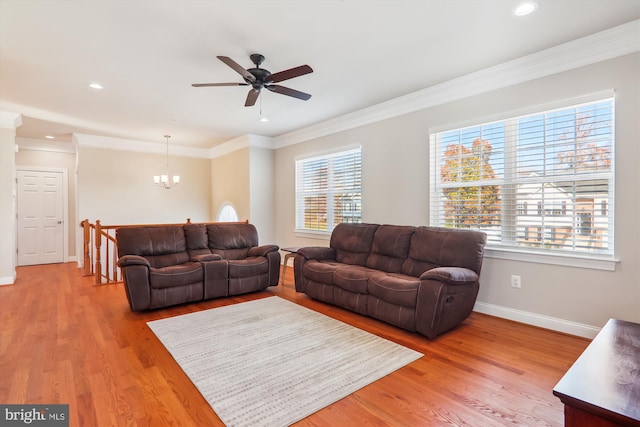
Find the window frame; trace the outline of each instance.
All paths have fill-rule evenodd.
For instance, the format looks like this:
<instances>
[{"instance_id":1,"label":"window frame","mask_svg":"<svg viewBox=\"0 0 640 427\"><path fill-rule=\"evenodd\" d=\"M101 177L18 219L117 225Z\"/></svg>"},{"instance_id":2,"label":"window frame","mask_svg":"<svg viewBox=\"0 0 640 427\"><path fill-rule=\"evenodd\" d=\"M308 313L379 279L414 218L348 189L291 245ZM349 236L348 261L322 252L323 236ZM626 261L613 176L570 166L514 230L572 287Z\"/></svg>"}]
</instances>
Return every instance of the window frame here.
<instances>
[{"instance_id":1,"label":"window frame","mask_svg":"<svg viewBox=\"0 0 640 427\"><path fill-rule=\"evenodd\" d=\"M518 120L526 116L543 115L555 110L576 108L583 104L611 101L612 105L611 116L611 166L608 179L608 195L605 203L599 202L594 207L592 221L603 212L608 216L608 227L609 251L605 253L593 253L560 249L554 251L545 249L529 250L523 246L518 246L512 241L505 245L489 243L485 249L485 257L540 263L599 269L613 271L618 260L615 256L614 224L615 218L614 206L615 186L615 97L614 91L604 91L570 99L560 100L544 105L531 106L521 110L507 112L490 118L470 120L465 123L430 129L429 134L430 175L429 216L429 223L434 226L443 226L443 217L435 218L435 213L441 212L444 208L439 197L443 188L440 181L440 170L442 158L436 155L436 150L442 149L440 142L437 138L447 132L454 131L500 123L504 125L505 159L510 154L518 154L517 143L509 141L508 133L515 134L510 126L517 126ZM504 229L514 228L518 218L524 207L525 215L535 216L537 207L534 203L517 199L517 194L512 190L510 200L501 202L500 211L502 216L501 235L505 233ZM516 171L516 161L509 162L505 160L502 178L479 182L475 186L482 186L499 183L500 187L500 196L502 201L506 186L515 187L520 181L514 178ZM510 218L504 218L505 203L513 205ZM553 182L545 177L544 182ZM531 223L528 227L533 227L537 224ZM517 235L511 230L512 236ZM563 204L561 209L567 209Z\"/></svg>"},{"instance_id":2,"label":"window frame","mask_svg":"<svg viewBox=\"0 0 640 427\"><path fill-rule=\"evenodd\" d=\"M356 189L360 209L355 211L359 213L358 223L362 223L362 151L361 146L357 146L343 147L339 149L298 158L295 160L294 171L295 190L294 203L294 232L295 236L322 239L329 239L334 228L337 224L334 208L335 207L334 196L341 193L336 186L336 179L335 160L356 154L358 162L359 168L355 173L348 174L349 177L356 175L359 179L359 186L349 186L350 190ZM304 207L304 203L300 198L306 194L326 195L326 229L320 229L304 228L305 220L304 221L305 210L299 208ZM298 168L303 168L305 163L318 162L327 161L327 186L326 190L306 191L300 188L300 180L303 172Z\"/></svg>"}]
</instances>

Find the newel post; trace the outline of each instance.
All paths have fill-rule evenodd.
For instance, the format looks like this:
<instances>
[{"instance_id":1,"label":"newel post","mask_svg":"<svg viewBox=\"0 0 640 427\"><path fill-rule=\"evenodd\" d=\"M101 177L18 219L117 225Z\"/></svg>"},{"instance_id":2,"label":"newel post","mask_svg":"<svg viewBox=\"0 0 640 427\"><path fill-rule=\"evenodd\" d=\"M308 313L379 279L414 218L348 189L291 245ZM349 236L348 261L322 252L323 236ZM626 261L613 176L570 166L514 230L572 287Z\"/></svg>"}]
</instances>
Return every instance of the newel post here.
<instances>
[{"instance_id":1,"label":"newel post","mask_svg":"<svg viewBox=\"0 0 640 427\"><path fill-rule=\"evenodd\" d=\"M84 256L83 263L83 275L87 276L91 275L91 271L90 238L91 228L88 219L84 219L80 224L83 230L83 252Z\"/></svg>"}]
</instances>

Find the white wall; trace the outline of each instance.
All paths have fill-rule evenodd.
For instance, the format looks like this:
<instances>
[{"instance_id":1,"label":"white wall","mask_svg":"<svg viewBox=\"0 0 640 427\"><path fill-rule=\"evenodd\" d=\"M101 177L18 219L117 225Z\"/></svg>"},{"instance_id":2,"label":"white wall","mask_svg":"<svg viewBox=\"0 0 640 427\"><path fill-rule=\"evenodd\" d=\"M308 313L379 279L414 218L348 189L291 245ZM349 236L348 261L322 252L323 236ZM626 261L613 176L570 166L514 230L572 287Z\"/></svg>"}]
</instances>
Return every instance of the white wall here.
<instances>
[{"instance_id":1,"label":"white wall","mask_svg":"<svg viewBox=\"0 0 640 427\"><path fill-rule=\"evenodd\" d=\"M251 147L249 156L250 166L250 221L257 227L260 244L275 244L274 220L276 203L274 187L275 182L273 173L274 165L274 151L270 149Z\"/></svg>"},{"instance_id":2,"label":"white wall","mask_svg":"<svg viewBox=\"0 0 640 427\"><path fill-rule=\"evenodd\" d=\"M15 165L15 143L16 127L20 126L22 120L20 114L0 111L0 223L3 227L0 227L0 285L13 284L16 278L16 206Z\"/></svg>"},{"instance_id":3,"label":"white wall","mask_svg":"<svg viewBox=\"0 0 640 427\"><path fill-rule=\"evenodd\" d=\"M211 219L210 207L211 201L210 161L206 159L173 156L169 159L171 174L180 175L180 184L168 190L154 184L153 177L165 170L166 159L163 155L80 146L78 148L78 220L89 219L91 223L100 220L103 225L131 224L184 223L188 217L194 222L205 222Z\"/></svg>"},{"instance_id":4,"label":"white wall","mask_svg":"<svg viewBox=\"0 0 640 427\"><path fill-rule=\"evenodd\" d=\"M616 94L616 256L620 259L615 272L486 258L483 268L478 308L486 312L587 335L605 324L610 317L640 322L640 277L636 271L640 261L640 199L638 189L640 185L640 120L640 54L633 54L452 102L279 149L276 153L276 234L280 246L314 245L327 246L327 241L297 237L294 233L294 162L298 157L357 144L362 146L363 170L363 221L368 222L417 225L429 223L428 213L429 181L428 136L430 129L481 122L506 112L577 97L596 92L614 89ZM522 289L510 288L510 274L519 274L522 279Z\"/></svg>"},{"instance_id":5,"label":"white wall","mask_svg":"<svg viewBox=\"0 0 640 427\"><path fill-rule=\"evenodd\" d=\"M229 203L235 207L239 220L248 220L257 227L260 244L275 244L274 221L275 208L273 171L274 167L274 150L251 146L250 137L246 137L247 144L239 149L211 159L212 192L212 210L214 217L225 203Z\"/></svg>"},{"instance_id":6,"label":"white wall","mask_svg":"<svg viewBox=\"0 0 640 427\"><path fill-rule=\"evenodd\" d=\"M215 158L211 160L211 171L212 203L211 209L214 219L224 203L230 203L236 209L240 222L249 219L251 214L250 205L250 148L246 147Z\"/></svg>"}]
</instances>

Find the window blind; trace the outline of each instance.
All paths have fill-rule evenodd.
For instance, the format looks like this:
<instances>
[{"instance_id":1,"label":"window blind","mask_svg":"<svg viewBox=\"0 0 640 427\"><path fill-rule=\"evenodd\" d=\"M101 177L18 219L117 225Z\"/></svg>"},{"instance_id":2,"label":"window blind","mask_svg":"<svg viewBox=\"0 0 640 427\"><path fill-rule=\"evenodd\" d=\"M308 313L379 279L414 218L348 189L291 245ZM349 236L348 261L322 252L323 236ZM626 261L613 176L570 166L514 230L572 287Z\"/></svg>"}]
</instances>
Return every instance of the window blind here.
<instances>
[{"instance_id":1,"label":"window blind","mask_svg":"<svg viewBox=\"0 0 640 427\"><path fill-rule=\"evenodd\" d=\"M303 231L326 232L330 233L337 224L343 222L361 223L361 148L353 149L296 161L296 231Z\"/></svg>"},{"instance_id":2,"label":"window blind","mask_svg":"<svg viewBox=\"0 0 640 427\"><path fill-rule=\"evenodd\" d=\"M488 247L548 252L571 253L614 256L614 98L609 98L485 124L430 134L431 176L430 224L439 226L480 229L488 234Z\"/></svg>"}]
</instances>

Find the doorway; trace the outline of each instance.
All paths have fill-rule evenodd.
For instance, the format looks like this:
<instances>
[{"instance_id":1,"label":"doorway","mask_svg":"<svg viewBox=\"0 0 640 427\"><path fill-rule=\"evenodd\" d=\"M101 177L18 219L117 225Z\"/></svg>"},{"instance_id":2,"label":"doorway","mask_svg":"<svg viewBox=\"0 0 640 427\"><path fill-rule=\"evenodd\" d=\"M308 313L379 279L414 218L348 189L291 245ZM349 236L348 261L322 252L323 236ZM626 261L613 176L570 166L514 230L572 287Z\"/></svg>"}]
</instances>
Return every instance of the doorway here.
<instances>
[{"instance_id":1,"label":"doorway","mask_svg":"<svg viewBox=\"0 0 640 427\"><path fill-rule=\"evenodd\" d=\"M18 167L17 172L17 264L20 266L66 262L65 250L68 246L68 226L67 222L68 212L68 179L66 170L54 169Z\"/></svg>"}]
</instances>

